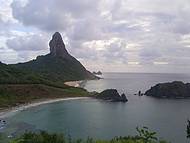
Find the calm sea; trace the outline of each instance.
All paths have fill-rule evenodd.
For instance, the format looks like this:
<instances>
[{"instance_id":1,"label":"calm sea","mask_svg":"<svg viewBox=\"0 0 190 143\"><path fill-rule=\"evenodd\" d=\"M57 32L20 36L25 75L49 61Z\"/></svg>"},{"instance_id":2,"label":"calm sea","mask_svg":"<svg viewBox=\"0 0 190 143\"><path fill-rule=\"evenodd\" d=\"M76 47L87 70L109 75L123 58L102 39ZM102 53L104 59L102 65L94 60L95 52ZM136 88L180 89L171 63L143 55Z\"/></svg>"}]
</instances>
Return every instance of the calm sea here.
<instances>
[{"instance_id":1,"label":"calm sea","mask_svg":"<svg viewBox=\"0 0 190 143\"><path fill-rule=\"evenodd\" d=\"M102 139L109 139L116 136L135 135L137 126L141 127L146 125L150 129L157 132L158 136L162 139L165 139L174 143L187 143L186 136L186 127L187 119L190 118L190 99L158 99L144 96L140 97L133 95L140 90L144 92L152 86L158 83L178 80L186 82L190 82L190 75L186 74L160 74L114 73L104 73L102 80L89 81L85 84L85 88L90 91L101 91L108 88L116 88L121 93L125 92L129 101L128 103L112 103L100 101L93 99L78 100L64 101L40 106L29 109L18 113L8 119L8 125L4 130L7 134L14 133L18 133L27 130L37 129L42 130L46 130L50 132L61 132L76 138L81 138L92 137Z\"/></svg>"}]
</instances>

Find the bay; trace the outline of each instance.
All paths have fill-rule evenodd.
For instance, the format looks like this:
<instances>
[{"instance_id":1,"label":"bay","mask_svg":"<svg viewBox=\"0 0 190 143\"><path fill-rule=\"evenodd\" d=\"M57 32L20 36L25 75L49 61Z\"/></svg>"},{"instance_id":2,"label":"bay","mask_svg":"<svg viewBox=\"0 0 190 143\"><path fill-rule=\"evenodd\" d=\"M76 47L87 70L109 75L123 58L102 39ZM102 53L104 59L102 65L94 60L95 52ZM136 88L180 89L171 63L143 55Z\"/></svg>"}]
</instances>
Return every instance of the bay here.
<instances>
[{"instance_id":1,"label":"bay","mask_svg":"<svg viewBox=\"0 0 190 143\"><path fill-rule=\"evenodd\" d=\"M152 86L158 83L164 82L168 82L177 80L186 82L190 82L190 75L186 74L166 74L134 73L104 73L102 80L87 81L84 87L85 88L90 91L101 91L108 88L116 88L121 93L126 93L129 102L125 103L113 103L101 101L94 99L73 100L54 103L31 108L27 110L18 113L8 119L7 120L9 124L5 130L8 133L17 131L18 132L22 132L23 130L32 129L46 130L50 132L64 133L67 137L69 135L75 138L84 138L91 137L101 139L109 139L118 136L135 135L137 126L141 127L146 125L150 129L157 132L159 137L175 143L187 143L186 136L186 127L187 119L190 118L190 99L159 99L145 96L141 97L133 94L137 93L140 89L143 93Z\"/></svg>"}]
</instances>

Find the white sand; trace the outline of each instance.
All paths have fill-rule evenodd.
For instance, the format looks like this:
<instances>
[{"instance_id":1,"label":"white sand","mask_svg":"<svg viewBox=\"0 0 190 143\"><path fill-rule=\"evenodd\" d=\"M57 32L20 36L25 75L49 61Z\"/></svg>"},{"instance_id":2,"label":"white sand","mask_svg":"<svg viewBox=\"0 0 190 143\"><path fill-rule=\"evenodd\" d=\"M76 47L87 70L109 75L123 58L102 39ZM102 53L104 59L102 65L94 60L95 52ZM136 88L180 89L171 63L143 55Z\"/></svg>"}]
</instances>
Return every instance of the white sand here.
<instances>
[{"instance_id":1,"label":"white sand","mask_svg":"<svg viewBox=\"0 0 190 143\"><path fill-rule=\"evenodd\" d=\"M76 87L80 87L80 84L84 81L67 81L69 82L65 82L64 84L69 86Z\"/></svg>"},{"instance_id":2,"label":"white sand","mask_svg":"<svg viewBox=\"0 0 190 143\"><path fill-rule=\"evenodd\" d=\"M18 106L20 107L13 107L12 109L8 109L1 112L0 113L0 119L8 117L15 114L17 112L25 110L29 108L38 106L40 105L52 103L61 101L70 100L85 99L91 98L89 97L73 97L71 98L66 98L52 99L48 99L44 101L40 101L29 104Z\"/></svg>"}]
</instances>

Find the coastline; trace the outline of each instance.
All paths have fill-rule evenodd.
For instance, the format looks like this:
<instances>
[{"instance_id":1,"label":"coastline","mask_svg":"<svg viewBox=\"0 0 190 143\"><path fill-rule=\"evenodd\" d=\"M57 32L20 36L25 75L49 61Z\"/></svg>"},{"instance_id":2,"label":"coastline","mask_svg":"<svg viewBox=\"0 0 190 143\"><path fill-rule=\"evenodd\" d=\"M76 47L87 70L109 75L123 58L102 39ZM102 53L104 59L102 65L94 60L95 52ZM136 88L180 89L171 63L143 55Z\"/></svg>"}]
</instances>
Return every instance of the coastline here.
<instances>
[{"instance_id":1,"label":"coastline","mask_svg":"<svg viewBox=\"0 0 190 143\"><path fill-rule=\"evenodd\" d=\"M88 80L80 80L78 81L70 81L64 82L65 85L73 87L81 87L82 88L87 81Z\"/></svg>"},{"instance_id":2,"label":"coastline","mask_svg":"<svg viewBox=\"0 0 190 143\"><path fill-rule=\"evenodd\" d=\"M30 108L38 106L45 104L47 104L63 101L69 100L86 99L91 98L88 96L82 96L84 97L78 96L70 97L66 96L66 97L48 98L44 98L36 100L26 103L15 106L8 108L0 109L0 119L4 119L15 114L17 112L19 112L27 109ZM64 84L71 87L82 88L83 88L85 84L88 80L80 80L78 81L70 81L64 82Z\"/></svg>"},{"instance_id":3,"label":"coastline","mask_svg":"<svg viewBox=\"0 0 190 143\"><path fill-rule=\"evenodd\" d=\"M65 98L49 99L35 101L32 103L25 104L15 107L8 109L7 109L0 111L0 119L6 118L10 116L16 114L14 113L18 112L34 107L42 105L47 104L58 102L69 100L73 100L86 99L91 98L89 97L65 97Z\"/></svg>"},{"instance_id":4,"label":"coastline","mask_svg":"<svg viewBox=\"0 0 190 143\"><path fill-rule=\"evenodd\" d=\"M92 80L87 79L85 80L71 81L67 81L63 83L68 86L75 87L84 88L87 82ZM104 79L101 77L97 77L100 79L92 79L95 80Z\"/></svg>"}]
</instances>

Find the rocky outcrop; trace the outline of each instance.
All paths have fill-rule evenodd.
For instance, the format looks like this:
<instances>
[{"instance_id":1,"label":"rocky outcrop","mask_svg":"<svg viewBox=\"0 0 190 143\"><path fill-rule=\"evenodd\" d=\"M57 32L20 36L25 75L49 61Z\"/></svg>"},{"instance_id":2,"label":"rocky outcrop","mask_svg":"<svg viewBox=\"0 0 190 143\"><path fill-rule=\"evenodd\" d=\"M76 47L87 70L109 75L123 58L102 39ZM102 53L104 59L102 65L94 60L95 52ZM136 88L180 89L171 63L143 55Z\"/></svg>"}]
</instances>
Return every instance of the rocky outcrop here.
<instances>
[{"instance_id":1,"label":"rocky outcrop","mask_svg":"<svg viewBox=\"0 0 190 143\"><path fill-rule=\"evenodd\" d=\"M60 33L59 32L55 32L55 33L52 37L51 41L49 42L50 50L50 54L53 56L66 58L70 58L70 54L68 52L65 47L65 45L63 41Z\"/></svg>"},{"instance_id":2,"label":"rocky outcrop","mask_svg":"<svg viewBox=\"0 0 190 143\"><path fill-rule=\"evenodd\" d=\"M145 95L154 97L163 98L186 98L190 97L190 83L186 83L186 84L180 81L173 81L175 82L165 83L161 83L156 85L150 89L145 92Z\"/></svg>"},{"instance_id":3,"label":"rocky outcrop","mask_svg":"<svg viewBox=\"0 0 190 143\"><path fill-rule=\"evenodd\" d=\"M100 99L113 102L127 102L128 101L125 95L125 94L120 95L116 89L108 89L106 90L105 90L97 95L96 98L99 99Z\"/></svg>"},{"instance_id":4,"label":"rocky outcrop","mask_svg":"<svg viewBox=\"0 0 190 143\"><path fill-rule=\"evenodd\" d=\"M94 70L93 74L96 75L102 75L102 72L101 71L95 72Z\"/></svg>"},{"instance_id":5,"label":"rocky outcrop","mask_svg":"<svg viewBox=\"0 0 190 143\"><path fill-rule=\"evenodd\" d=\"M121 98L123 102L127 102L128 100L125 94L123 94L125 93L121 94Z\"/></svg>"}]
</instances>

